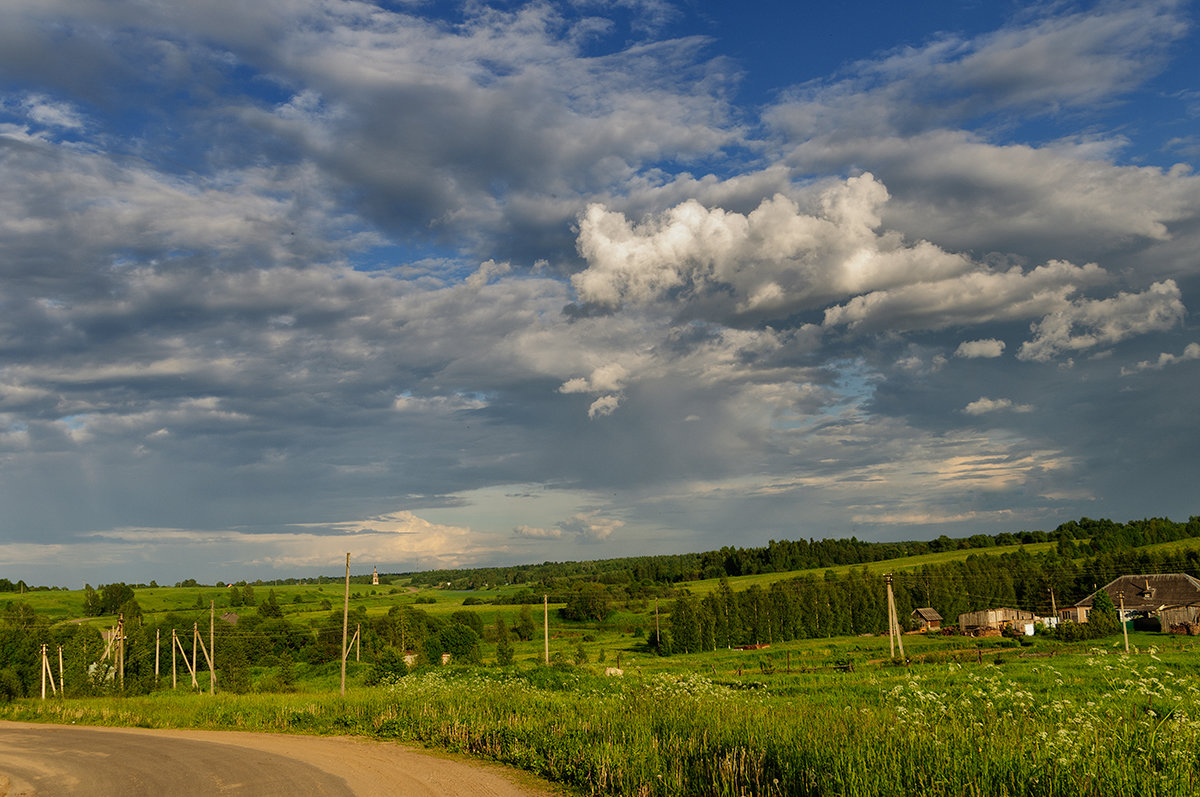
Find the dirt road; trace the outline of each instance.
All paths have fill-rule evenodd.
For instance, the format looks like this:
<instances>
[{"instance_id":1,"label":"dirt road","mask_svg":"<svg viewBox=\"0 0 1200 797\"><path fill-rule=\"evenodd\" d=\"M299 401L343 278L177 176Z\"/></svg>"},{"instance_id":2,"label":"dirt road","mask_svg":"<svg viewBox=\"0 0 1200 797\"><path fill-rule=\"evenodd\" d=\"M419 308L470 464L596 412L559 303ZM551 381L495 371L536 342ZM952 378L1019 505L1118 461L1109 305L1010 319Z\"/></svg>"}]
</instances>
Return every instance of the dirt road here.
<instances>
[{"instance_id":1,"label":"dirt road","mask_svg":"<svg viewBox=\"0 0 1200 797\"><path fill-rule=\"evenodd\" d=\"M504 768L444 757L390 743L346 737L317 737L220 731L158 730L88 727L0 722L0 797L103 797L244 795L248 797L434 797L550 797L549 788Z\"/></svg>"}]
</instances>

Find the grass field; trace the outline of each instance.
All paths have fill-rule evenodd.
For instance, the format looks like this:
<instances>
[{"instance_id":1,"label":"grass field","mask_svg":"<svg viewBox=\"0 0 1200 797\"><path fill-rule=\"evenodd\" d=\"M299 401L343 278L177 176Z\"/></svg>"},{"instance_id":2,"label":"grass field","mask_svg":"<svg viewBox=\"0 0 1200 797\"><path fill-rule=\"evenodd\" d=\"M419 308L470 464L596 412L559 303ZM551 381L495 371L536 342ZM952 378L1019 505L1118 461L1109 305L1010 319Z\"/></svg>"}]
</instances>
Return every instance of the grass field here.
<instances>
[{"instance_id":1,"label":"grass field","mask_svg":"<svg viewBox=\"0 0 1200 797\"><path fill-rule=\"evenodd\" d=\"M998 555L1023 550L1032 555L1046 553L1056 548L1056 542L1026 544L966 549L940 552L859 564L785 572L732 577L727 579L733 591L741 591L754 584L764 588L777 581L808 575L819 577L830 571L841 576L853 570L866 569L869 573L878 574L920 569L925 566L934 566L956 561L964 561L972 555ZM707 579L698 581L681 583L679 587L685 587L700 596L716 590L720 579Z\"/></svg>"},{"instance_id":2,"label":"grass field","mask_svg":"<svg viewBox=\"0 0 1200 797\"><path fill-rule=\"evenodd\" d=\"M1200 538L1185 538L1185 539L1145 546L1141 550L1157 553L1170 553L1200 549Z\"/></svg>"},{"instance_id":3,"label":"grass field","mask_svg":"<svg viewBox=\"0 0 1200 797\"><path fill-rule=\"evenodd\" d=\"M521 767L586 794L645 795L1137 795L1190 796L1200 792L1200 646L1195 639L1134 634L1135 656L1120 655L1120 637L1072 648L1039 640L1024 648L1006 640L975 641L942 637L907 637L920 662L903 667L886 660L887 638L846 638L798 643L783 650L709 653L663 658L627 653L624 678L604 678L596 667L437 668L419 671L374 688L359 685L367 667L351 665L352 687L343 699L332 683L309 682L297 694L212 695L162 691L139 697L78 700L24 700L0 708L0 716L11 719L163 727L228 728L277 732L360 734L455 750ZM792 653L792 672L785 671L780 653ZM830 664L848 659L858 663L851 671Z\"/></svg>"}]
</instances>

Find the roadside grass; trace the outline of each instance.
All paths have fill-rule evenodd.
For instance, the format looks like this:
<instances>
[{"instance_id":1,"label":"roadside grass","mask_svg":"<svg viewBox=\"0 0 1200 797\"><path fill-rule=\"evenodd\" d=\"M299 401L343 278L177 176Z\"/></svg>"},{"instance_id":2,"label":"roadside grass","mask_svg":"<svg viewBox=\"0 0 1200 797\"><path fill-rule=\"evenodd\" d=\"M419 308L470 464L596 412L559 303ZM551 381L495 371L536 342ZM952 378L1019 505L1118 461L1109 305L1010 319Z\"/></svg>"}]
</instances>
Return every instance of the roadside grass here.
<instances>
[{"instance_id":1,"label":"roadside grass","mask_svg":"<svg viewBox=\"0 0 1200 797\"><path fill-rule=\"evenodd\" d=\"M1197 642L1139 634L1136 655L1119 654L1120 637L1071 652L987 646L983 659L910 664L865 661L851 672L821 667L826 658L859 645L864 658L886 650L887 638L832 640L793 651L806 672L728 672L736 652L663 658L639 656L624 678L605 678L584 667L426 668L371 688L360 685L368 667L351 666L352 687L344 698L338 694L334 667L296 694L214 695L161 691L139 697L20 701L0 708L5 719L151 727L183 727L319 734L356 734L464 752L520 767L586 794L640 795L1048 795L1193 795L1200 792L1200 692ZM695 671L715 667L717 677Z\"/></svg>"}]
</instances>

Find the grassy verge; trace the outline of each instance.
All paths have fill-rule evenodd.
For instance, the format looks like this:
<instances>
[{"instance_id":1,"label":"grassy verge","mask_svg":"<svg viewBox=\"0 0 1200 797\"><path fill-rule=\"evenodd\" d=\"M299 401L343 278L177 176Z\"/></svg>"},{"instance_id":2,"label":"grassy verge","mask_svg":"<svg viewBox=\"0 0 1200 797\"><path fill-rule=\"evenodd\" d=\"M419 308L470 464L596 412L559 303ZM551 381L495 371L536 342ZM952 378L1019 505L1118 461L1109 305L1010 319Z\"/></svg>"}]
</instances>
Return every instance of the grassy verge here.
<instances>
[{"instance_id":1,"label":"grassy verge","mask_svg":"<svg viewBox=\"0 0 1200 797\"><path fill-rule=\"evenodd\" d=\"M506 762L590 794L644 795L1180 795L1200 794L1200 690L1194 650L1128 657L1105 651L986 664L956 663L864 667L852 673L825 671L771 677L717 680L693 673L662 672L608 679L581 670L546 668L518 670L443 668L415 673L375 688L355 687L344 699L336 693L235 696L161 692L142 697L19 702L0 709L4 718L86 724L211 728L321 734L356 734L425 744Z\"/></svg>"}]
</instances>

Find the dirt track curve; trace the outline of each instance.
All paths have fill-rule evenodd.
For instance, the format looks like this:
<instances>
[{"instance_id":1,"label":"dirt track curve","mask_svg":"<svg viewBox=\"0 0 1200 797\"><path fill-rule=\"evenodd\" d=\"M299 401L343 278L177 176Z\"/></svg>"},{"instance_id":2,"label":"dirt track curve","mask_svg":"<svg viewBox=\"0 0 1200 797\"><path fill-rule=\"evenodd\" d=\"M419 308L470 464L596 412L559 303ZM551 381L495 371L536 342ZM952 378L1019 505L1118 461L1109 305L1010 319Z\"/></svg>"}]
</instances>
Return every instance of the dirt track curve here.
<instances>
[{"instance_id":1,"label":"dirt track curve","mask_svg":"<svg viewBox=\"0 0 1200 797\"><path fill-rule=\"evenodd\" d=\"M215 795L244 795L248 797L447 797L550 797L550 788L502 767L448 758L385 742L346 737L318 737L240 732L109 728L0 722L0 797L163 797L211 797Z\"/></svg>"}]
</instances>

